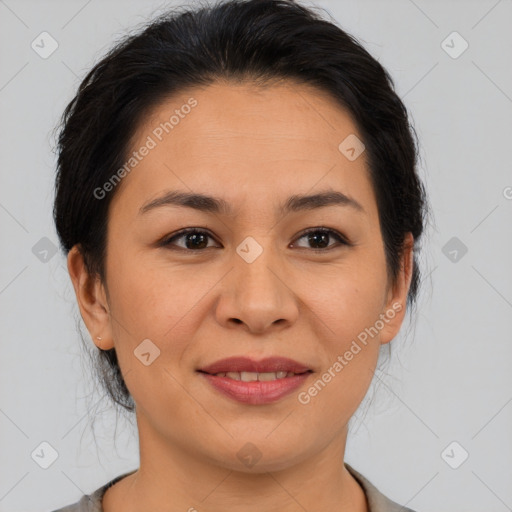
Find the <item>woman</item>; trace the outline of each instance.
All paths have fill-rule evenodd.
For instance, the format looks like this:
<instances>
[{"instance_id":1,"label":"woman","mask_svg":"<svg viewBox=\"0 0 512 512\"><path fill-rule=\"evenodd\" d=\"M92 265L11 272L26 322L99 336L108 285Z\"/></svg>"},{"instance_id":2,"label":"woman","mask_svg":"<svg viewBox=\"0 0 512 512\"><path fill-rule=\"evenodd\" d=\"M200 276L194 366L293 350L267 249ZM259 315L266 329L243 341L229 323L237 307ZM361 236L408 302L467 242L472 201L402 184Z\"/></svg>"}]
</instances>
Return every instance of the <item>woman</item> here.
<instances>
[{"instance_id":1,"label":"woman","mask_svg":"<svg viewBox=\"0 0 512 512\"><path fill-rule=\"evenodd\" d=\"M344 460L349 421L369 389L380 350L395 337L417 293L419 277L415 253L423 228L426 198L416 171L417 149L405 107L395 93L388 73L349 34L292 0L227 1L207 8L170 13L152 21L143 31L122 41L90 71L64 113L60 135L54 216L82 317L99 352L98 370L113 401L136 413L140 448L140 467L111 481L62 511L289 511L388 512L406 509L389 499Z\"/></svg>"}]
</instances>

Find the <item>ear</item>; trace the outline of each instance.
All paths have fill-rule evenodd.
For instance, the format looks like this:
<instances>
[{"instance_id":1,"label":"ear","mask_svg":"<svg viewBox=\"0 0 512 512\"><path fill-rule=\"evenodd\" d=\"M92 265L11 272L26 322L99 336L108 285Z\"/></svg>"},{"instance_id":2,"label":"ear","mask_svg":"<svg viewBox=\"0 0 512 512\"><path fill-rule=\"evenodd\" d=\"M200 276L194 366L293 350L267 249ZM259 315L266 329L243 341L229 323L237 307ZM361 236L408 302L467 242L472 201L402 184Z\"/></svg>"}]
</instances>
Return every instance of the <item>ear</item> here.
<instances>
[{"instance_id":1,"label":"ear","mask_svg":"<svg viewBox=\"0 0 512 512\"><path fill-rule=\"evenodd\" d=\"M400 265L400 269L395 282L389 289L384 309L381 315L381 319L384 325L380 333L380 338L381 344L389 343L398 333L405 317L407 297L411 282L413 270L413 252L414 240L412 233L408 232L404 240L403 250Z\"/></svg>"},{"instance_id":2,"label":"ear","mask_svg":"<svg viewBox=\"0 0 512 512\"><path fill-rule=\"evenodd\" d=\"M102 350L110 349L114 347L110 319L109 308L103 283L98 275L93 276L88 273L85 264L82 254L78 245L75 245L69 252L67 259L67 266L74 288L82 318L88 330L95 345ZM97 339L99 336L101 340Z\"/></svg>"}]
</instances>

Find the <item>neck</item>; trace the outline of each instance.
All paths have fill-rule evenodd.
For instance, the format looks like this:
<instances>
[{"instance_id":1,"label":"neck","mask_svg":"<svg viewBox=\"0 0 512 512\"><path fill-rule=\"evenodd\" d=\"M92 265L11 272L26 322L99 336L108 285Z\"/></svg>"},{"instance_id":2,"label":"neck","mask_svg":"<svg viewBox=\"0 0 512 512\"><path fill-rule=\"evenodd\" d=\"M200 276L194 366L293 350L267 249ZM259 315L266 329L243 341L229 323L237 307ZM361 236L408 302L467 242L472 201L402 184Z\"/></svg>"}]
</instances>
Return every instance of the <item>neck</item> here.
<instances>
[{"instance_id":1,"label":"neck","mask_svg":"<svg viewBox=\"0 0 512 512\"><path fill-rule=\"evenodd\" d=\"M250 469L243 471L228 464L222 465L218 461L206 460L203 454L192 453L176 443L172 443L150 433L143 419L138 417L140 448L140 467L136 472L126 477L107 490L103 499L103 512L130 512L140 510L159 510L163 512L194 511L225 512L226 508L233 512L305 512L318 512L328 510L339 512L368 512L368 506L363 490L343 464L347 432L347 428L318 452L294 461L278 464L262 463L264 457Z\"/></svg>"}]
</instances>

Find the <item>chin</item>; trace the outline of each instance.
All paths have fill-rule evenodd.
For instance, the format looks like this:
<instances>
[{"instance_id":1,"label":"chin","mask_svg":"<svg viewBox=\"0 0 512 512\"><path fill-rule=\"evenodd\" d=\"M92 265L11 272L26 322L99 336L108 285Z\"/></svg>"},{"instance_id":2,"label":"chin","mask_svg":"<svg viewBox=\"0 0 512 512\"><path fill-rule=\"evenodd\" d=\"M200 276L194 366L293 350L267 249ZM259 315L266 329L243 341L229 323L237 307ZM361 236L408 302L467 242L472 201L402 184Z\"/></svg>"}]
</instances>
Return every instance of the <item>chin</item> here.
<instances>
[{"instance_id":1,"label":"chin","mask_svg":"<svg viewBox=\"0 0 512 512\"><path fill-rule=\"evenodd\" d=\"M297 439L297 443L284 443L285 439L277 437L272 441L264 434L259 436L252 437L245 435L243 440L233 440L224 452L215 454L219 465L227 469L238 472L252 474L262 474L285 470L306 459L308 455L304 449L304 444ZM225 456L229 453L235 456Z\"/></svg>"}]
</instances>

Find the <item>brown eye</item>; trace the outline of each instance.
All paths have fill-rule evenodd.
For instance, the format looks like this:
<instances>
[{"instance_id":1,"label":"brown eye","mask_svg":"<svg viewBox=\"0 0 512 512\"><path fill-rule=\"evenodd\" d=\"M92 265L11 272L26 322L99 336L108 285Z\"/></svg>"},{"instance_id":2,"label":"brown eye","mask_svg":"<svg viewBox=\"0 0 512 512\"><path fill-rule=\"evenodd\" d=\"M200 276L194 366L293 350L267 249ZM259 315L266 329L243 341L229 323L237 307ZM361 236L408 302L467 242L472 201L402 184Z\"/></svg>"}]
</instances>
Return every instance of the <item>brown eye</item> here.
<instances>
[{"instance_id":1,"label":"brown eye","mask_svg":"<svg viewBox=\"0 0 512 512\"><path fill-rule=\"evenodd\" d=\"M195 251L202 250L209 248L208 243L208 239L213 239L213 237L206 231L195 229L186 229L162 241L161 246L172 248L173 245L185 250ZM175 243L179 239L183 239L184 246L181 246Z\"/></svg>"},{"instance_id":2,"label":"brown eye","mask_svg":"<svg viewBox=\"0 0 512 512\"><path fill-rule=\"evenodd\" d=\"M331 249L340 245L350 245L344 236L332 229L318 228L311 228L302 234L299 239L305 238L308 244L310 244L314 247L306 247L315 250ZM333 245L329 243L333 239L339 243Z\"/></svg>"}]
</instances>

